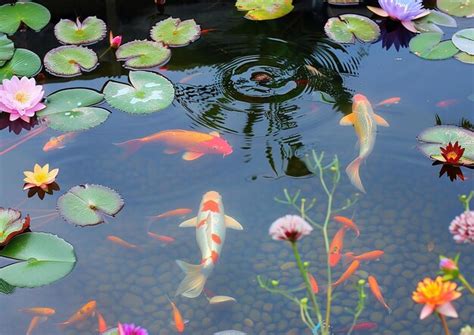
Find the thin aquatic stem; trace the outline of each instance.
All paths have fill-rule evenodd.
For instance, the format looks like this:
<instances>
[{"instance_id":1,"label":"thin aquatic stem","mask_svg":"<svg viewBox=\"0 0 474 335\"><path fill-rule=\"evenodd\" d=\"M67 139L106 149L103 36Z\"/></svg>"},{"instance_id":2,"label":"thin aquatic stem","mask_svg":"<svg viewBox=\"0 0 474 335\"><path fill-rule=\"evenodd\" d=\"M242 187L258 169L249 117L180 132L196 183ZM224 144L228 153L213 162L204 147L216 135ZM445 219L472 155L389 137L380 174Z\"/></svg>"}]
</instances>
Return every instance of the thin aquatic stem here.
<instances>
[{"instance_id":1,"label":"thin aquatic stem","mask_svg":"<svg viewBox=\"0 0 474 335\"><path fill-rule=\"evenodd\" d=\"M472 294L474 294L474 288L473 288L462 274L459 274L458 277L459 279L462 283L469 291Z\"/></svg>"},{"instance_id":2,"label":"thin aquatic stem","mask_svg":"<svg viewBox=\"0 0 474 335\"><path fill-rule=\"evenodd\" d=\"M349 330L347 334L347 335L351 335L352 332L360 316L364 309L365 305L366 295L364 291L364 286L365 282L366 281L362 280L358 282L357 287L357 288L359 295L358 303L354 315L353 321Z\"/></svg>"},{"instance_id":3,"label":"thin aquatic stem","mask_svg":"<svg viewBox=\"0 0 474 335\"><path fill-rule=\"evenodd\" d=\"M441 321L443 329L445 333L445 335L450 335L450 332L445 318L443 314L439 313L437 313Z\"/></svg>"}]
</instances>

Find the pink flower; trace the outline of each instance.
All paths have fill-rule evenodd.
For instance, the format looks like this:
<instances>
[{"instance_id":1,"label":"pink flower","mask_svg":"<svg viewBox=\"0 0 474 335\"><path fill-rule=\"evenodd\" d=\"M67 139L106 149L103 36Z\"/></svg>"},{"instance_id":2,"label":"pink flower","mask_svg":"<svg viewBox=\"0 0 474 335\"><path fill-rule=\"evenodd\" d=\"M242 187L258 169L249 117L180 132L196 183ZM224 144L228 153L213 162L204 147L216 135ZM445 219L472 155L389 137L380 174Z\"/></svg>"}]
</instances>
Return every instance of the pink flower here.
<instances>
[{"instance_id":1,"label":"pink flower","mask_svg":"<svg viewBox=\"0 0 474 335\"><path fill-rule=\"evenodd\" d=\"M448 271L458 270L458 266L456 264L452 259L444 257L443 256L440 260L439 266L441 270Z\"/></svg>"},{"instance_id":2,"label":"pink flower","mask_svg":"<svg viewBox=\"0 0 474 335\"><path fill-rule=\"evenodd\" d=\"M122 35L114 36L111 30L109 34L109 39L110 47L114 49L116 49L121 45L122 41Z\"/></svg>"},{"instance_id":3,"label":"pink flower","mask_svg":"<svg viewBox=\"0 0 474 335\"><path fill-rule=\"evenodd\" d=\"M141 327L137 326L133 324L123 324L119 323L118 326L118 334L121 335L148 335L148 334L147 330Z\"/></svg>"},{"instance_id":4,"label":"pink flower","mask_svg":"<svg viewBox=\"0 0 474 335\"><path fill-rule=\"evenodd\" d=\"M4 79L0 88L0 111L2 111L10 114L10 121L14 121L20 118L26 122L30 122L30 117L34 116L36 112L46 107L45 105L40 102L42 100L44 93L43 89L41 85L36 85L35 79L29 79L26 77L19 78L15 76L11 79Z\"/></svg>"},{"instance_id":5,"label":"pink flower","mask_svg":"<svg viewBox=\"0 0 474 335\"><path fill-rule=\"evenodd\" d=\"M287 215L280 218L273 222L269 230L269 234L271 235L274 240L286 240L291 242L295 242L300 239L304 236L309 235L313 229L309 223L305 221L302 217L295 215Z\"/></svg>"},{"instance_id":6,"label":"pink flower","mask_svg":"<svg viewBox=\"0 0 474 335\"><path fill-rule=\"evenodd\" d=\"M449 227L450 232L454 235L453 237L456 242L461 243L474 243L474 211L466 211L460 215L455 218L451 223Z\"/></svg>"}]
</instances>

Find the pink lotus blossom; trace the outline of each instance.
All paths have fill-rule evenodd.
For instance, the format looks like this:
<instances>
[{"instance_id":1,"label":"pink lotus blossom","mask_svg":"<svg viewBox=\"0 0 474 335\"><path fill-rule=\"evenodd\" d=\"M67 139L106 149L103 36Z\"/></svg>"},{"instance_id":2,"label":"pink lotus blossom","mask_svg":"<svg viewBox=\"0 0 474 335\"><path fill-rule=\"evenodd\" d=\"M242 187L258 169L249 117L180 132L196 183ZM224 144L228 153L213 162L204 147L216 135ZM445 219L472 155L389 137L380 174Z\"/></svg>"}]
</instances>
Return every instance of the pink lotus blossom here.
<instances>
[{"instance_id":1,"label":"pink lotus blossom","mask_svg":"<svg viewBox=\"0 0 474 335\"><path fill-rule=\"evenodd\" d=\"M111 30L109 34L109 39L110 47L114 49L116 49L121 45L122 41L122 35L114 36Z\"/></svg>"},{"instance_id":2,"label":"pink lotus blossom","mask_svg":"<svg viewBox=\"0 0 474 335\"><path fill-rule=\"evenodd\" d=\"M142 327L136 326L133 324L123 324L119 323L118 326L118 334L121 335L148 335L148 331Z\"/></svg>"},{"instance_id":3,"label":"pink lotus blossom","mask_svg":"<svg viewBox=\"0 0 474 335\"><path fill-rule=\"evenodd\" d=\"M304 236L309 235L313 229L309 223L305 221L302 217L295 215L287 215L280 218L273 222L269 230L269 234L271 235L274 240L286 240L291 242L295 242L300 239Z\"/></svg>"},{"instance_id":4,"label":"pink lotus blossom","mask_svg":"<svg viewBox=\"0 0 474 335\"><path fill-rule=\"evenodd\" d=\"M45 105L40 102L42 100L44 93L43 89L41 85L36 85L35 79L29 79L26 77L19 78L15 76L11 79L4 79L0 88L0 111L2 111L10 114L9 121L14 121L20 118L26 122L30 122L30 117L34 116L36 112L46 107Z\"/></svg>"},{"instance_id":5,"label":"pink lotus blossom","mask_svg":"<svg viewBox=\"0 0 474 335\"><path fill-rule=\"evenodd\" d=\"M474 211L466 211L460 215L455 218L451 223L449 227L450 232L454 235L453 237L456 242L461 243L474 243Z\"/></svg>"}]
</instances>

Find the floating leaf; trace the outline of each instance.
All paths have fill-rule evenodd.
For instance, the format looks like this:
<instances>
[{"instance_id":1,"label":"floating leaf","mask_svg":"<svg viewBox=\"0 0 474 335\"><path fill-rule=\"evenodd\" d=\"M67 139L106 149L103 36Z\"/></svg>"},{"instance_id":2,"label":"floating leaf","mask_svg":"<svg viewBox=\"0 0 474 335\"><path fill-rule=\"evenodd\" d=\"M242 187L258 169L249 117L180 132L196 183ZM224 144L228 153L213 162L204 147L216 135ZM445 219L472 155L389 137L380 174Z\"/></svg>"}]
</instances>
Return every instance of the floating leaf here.
<instances>
[{"instance_id":1,"label":"floating leaf","mask_svg":"<svg viewBox=\"0 0 474 335\"><path fill-rule=\"evenodd\" d=\"M292 0L237 0L236 4L237 10L242 11L247 11L245 18L251 20L256 20L256 21L277 19L286 15L292 11L294 7L292 4Z\"/></svg>"},{"instance_id":2,"label":"floating leaf","mask_svg":"<svg viewBox=\"0 0 474 335\"><path fill-rule=\"evenodd\" d=\"M182 21L179 18L175 19L171 17L157 23L151 30L150 34L152 39L157 42L161 42L171 47L180 47L185 46L195 41L200 38L201 28L196 23L193 19Z\"/></svg>"},{"instance_id":3,"label":"floating leaf","mask_svg":"<svg viewBox=\"0 0 474 335\"><path fill-rule=\"evenodd\" d=\"M30 219L27 215L25 219L21 219L21 212L17 210L13 209L5 209L0 206L0 246L4 246L15 236L23 232L28 228L30 224Z\"/></svg>"},{"instance_id":4,"label":"floating leaf","mask_svg":"<svg viewBox=\"0 0 474 335\"><path fill-rule=\"evenodd\" d=\"M115 191L109 188L99 185L91 185L87 184L75 186L58 199L58 210L65 220L76 225L85 226L99 224L105 222L104 215L113 216L117 214L124 206L124 202L120 195Z\"/></svg>"},{"instance_id":5,"label":"floating leaf","mask_svg":"<svg viewBox=\"0 0 474 335\"><path fill-rule=\"evenodd\" d=\"M460 17L470 17L474 16L474 1L470 0L437 0L437 7L442 11L448 14Z\"/></svg>"},{"instance_id":6,"label":"floating leaf","mask_svg":"<svg viewBox=\"0 0 474 335\"><path fill-rule=\"evenodd\" d=\"M107 28L103 20L99 19L94 16L86 18L83 22L80 22L78 18L76 22L68 19L62 19L54 26L54 32L57 39L63 44L86 45L95 43L101 40L105 37Z\"/></svg>"},{"instance_id":7,"label":"floating leaf","mask_svg":"<svg viewBox=\"0 0 474 335\"><path fill-rule=\"evenodd\" d=\"M454 18L449 15L439 11L431 10L429 14L419 19L414 21L416 29L421 32L436 32L443 33L442 29L438 27L438 25L442 26L451 27L457 27L457 23Z\"/></svg>"},{"instance_id":8,"label":"floating leaf","mask_svg":"<svg viewBox=\"0 0 474 335\"><path fill-rule=\"evenodd\" d=\"M80 75L82 71L89 72L95 69L98 64L98 58L96 53L92 50L88 48L79 46L63 46L51 50L44 56L44 63L47 71L52 74L61 77L71 77Z\"/></svg>"},{"instance_id":9,"label":"floating leaf","mask_svg":"<svg viewBox=\"0 0 474 335\"><path fill-rule=\"evenodd\" d=\"M457 54L453 57L460 61L467 64L474 64L474 55L471 55L464 52L461 52Z\"/></svg>"},{"instance_id":10,"label":"floating leaf","mask_svg":"<svg viewBox=\"0 0 474 335\"><path fill-rule=\"evenodd\" d=\"M0 293L6 294L10 294L14 292L15 288L16 287L9 284L5 281L1 279L0 280Z\"/></svg>"},{"instance_id":11,"label":"floating leaf","mask_svg":"<svg viewBox=\"0 0 474 335\"><path fill-rule=\"evenodd\" d=\"M370 19L363 16L352 14L346 14L338 17L330 18L326 23L324 29L329 38L340 43L354 43L356 38L364 42L372 42L378 39L380 33L380 29L376 23Z\"/></svg>"},{"instance_id":12,"label":"floating leaf","mask_svg":"<svg viewBox=\"0 0 474 335\"><path fill-rule=\"evenodd\" d=\"M171 51L160 42L141 40L137 40L135 41L129 42L120 46L116 53L117 60L125 62L124 67L131 69L142 69L156 67L165 64L171 58Z\"/></svg>"},{"instance_id":13,"label":"floating leaf","mask_svg":"<svg viewBox=\"0 0 474 335\"><path fill-rule=\"evenodd\" d=\"M2 256L22 261L0 268L0 278L12 286L33 288L49 284L67 275L74 267L76 259L72 245L55 235L46 233L36 232L30 232L16 236L4 249L0 251L0 256Z\"/></svg>"},{"instance_id":14,"label":"floating leaf","mask_svg":"<svg viewBox=\"0 0 474 335\"><path fill-rule=\"evenodd\" d=\"M39 4L31 2L17 2L13 4L6 4L0 7L0 31L11 35L17 31L22 21L27 26L36 31L40 30L47 25L51 17L49 10L45 7Z\"/></svg>"},{"instance_id":15,"label":"floating leaf","mask_svg":"<svg viewBox=\"0 0 474 335\"><path fill-rule=\"evenodd\" d=\"M24 49L16 49L14 52L13 57L2 66L4 67L0 67L0 81L4 79L9 79L15 75L22 77L22 76L31 77L35 76L41 69L42 65L41 60L34 52Z\"/></svg>"},{"instance_id":16,"label":"floating leaf","mask_svg":"<svg viewBox=\"0 0 474 335\"><path fill-rule=\"evenodd\" d=\"M0 66L4 66L5 62L12 58L12 57L14 53L14 45L12 41L5 35L1 33L0 34Z\"/></svg>"},{"instance_id":17,"label":"floating leaf","mask_svg":"<svg viewBox=\"0 0 474 335\"><path fill-rule=\"evenodd\" d=\"M155 112L163 109L169 106L174 99L175 91L172 83L167 79L161 75L153 72L141 71L131 71L129 75L130 85L112 81L107 83L103 91L107 102L113 107L126 112L134 114L142 114Z\"/></svg>"},{"instance_id":18,"label":"floating leaf","mask_svg":"<svg viewBox=\"0 0 474 335\"><path fill-rule=\"evenodd\" d=\"M46 102L46 108L36 114L51 128L60 131L67 132L85 130L99 125L107 119L110 113L106 109L95 107L89 107L99 103L104 99L102 94L90 89L75 88L58 91L48 96Z\"/></svg>"},{"instance_id":19,"label":"floating leaf","mask_svg":"<svg viewBox=\"0 0 474 335\"><path fill-rule=\"evenodd\" d=\"M411 39L409 45L410 51L416 55L422 58L430 60L440 60L449 58L455 55L459 51L452 42L451 40L441 42L442 34L438 32L429 32L420 34Z\"/></svg>"},{"instance_id":20,"label":"floating leaf","mask_svg":"<svg viewBox=\"0 0 474 335\"><path fill-rule=\"evenodd\" d=\"M470 28L468 29L464 29L457 32L452 36L452 41L457 48L462 51L469 54L470 55L474 55L474 28Z\"/></svg>"}]
</instances>

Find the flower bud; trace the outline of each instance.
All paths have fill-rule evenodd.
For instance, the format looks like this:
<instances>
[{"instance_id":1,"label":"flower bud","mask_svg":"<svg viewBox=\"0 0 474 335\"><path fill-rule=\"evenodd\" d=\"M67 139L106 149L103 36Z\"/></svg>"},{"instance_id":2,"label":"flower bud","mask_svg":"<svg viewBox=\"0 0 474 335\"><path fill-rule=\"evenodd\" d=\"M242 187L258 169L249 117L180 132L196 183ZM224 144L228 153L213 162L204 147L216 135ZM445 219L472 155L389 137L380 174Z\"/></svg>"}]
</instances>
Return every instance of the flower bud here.
<instances>
[{"instance_id":1,"label":"flower bud","mask_svg":"<svg viewBox=\"0 0 474 335\"><path fill-rule=\"evenodd\" d=\"M271 282L272 286L277 287L279 285L279 281L277 280L272 280Z\"/></svg>"},{"instance_id":2,"label":"flower bud","mask_svg":"<svg viewBox=\"0 0 474 335\"><path fill-rule=\"evenodd\" d=\"M440 261L439 266L442 271L447 271L449 272L458 270L458 266L457 265L452 259L445 257L440 257Z\"/></svg>"}]
</instances>

